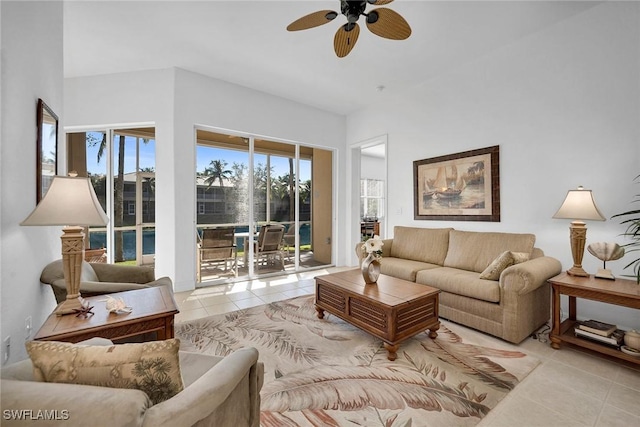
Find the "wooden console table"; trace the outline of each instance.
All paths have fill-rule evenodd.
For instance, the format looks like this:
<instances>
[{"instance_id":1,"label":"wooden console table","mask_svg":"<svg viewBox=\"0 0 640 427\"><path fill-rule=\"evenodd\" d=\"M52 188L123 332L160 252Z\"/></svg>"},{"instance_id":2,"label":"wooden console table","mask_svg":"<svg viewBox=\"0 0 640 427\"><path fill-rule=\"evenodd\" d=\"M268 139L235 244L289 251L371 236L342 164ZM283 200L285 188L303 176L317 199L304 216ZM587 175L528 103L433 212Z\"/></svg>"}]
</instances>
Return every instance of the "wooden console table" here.
<instances>
[{"instance_id":1,"label":"wooden console table","mask_svg":"<svg viewBox=\"0 0 640 427\"><path fill-rule=\"evenodd\" d=\"M85 298L93 307L93 314L86 318L77 317L72 314L60 316L53 313L46 320L35 336L33 340L61 341L74 343L96 337L100 337L115 340L127 338L152 332L156 332L156 339L160 340L174 338L174 316L179 312L174 299L172 290L167 286L159 286L111 294L115 298L122 298L126 304L133 308L132 313L116 314L108 312L105 306L106 295L102 295Z\"/></svg>"},{"instance_id":2,"label":"wooden console table","mask_svg":"<svg viewBox=\"0 0 640 427\"><path fill-rule=\"evenodd\" d=\"M577 307L576 298L581 298L638 309L640 309L640 286L634 281L622 279L610 280L596 278L592 276L588 277L578 277L563 273L548 280L552 287L553 323L550 336L551 346L555 349L559 349L562 342L565 342L628 361L633 363L640 364L640 358L628 355L615 348L574 336L574 329ZM560 295L567 295L569 299L569 317L561 323L560 312Z\"/></svg>"}]
</instances>

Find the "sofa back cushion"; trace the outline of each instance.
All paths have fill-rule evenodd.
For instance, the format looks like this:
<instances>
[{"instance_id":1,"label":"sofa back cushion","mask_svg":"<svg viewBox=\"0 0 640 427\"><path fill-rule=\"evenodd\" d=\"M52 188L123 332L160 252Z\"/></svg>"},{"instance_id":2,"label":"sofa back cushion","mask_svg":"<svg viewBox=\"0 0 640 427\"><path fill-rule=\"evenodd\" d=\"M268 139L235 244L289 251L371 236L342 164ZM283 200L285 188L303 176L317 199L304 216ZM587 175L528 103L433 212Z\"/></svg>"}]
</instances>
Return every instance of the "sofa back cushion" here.
<instances>
[{"instance_id":1,"label":"sofa back cushion","mask_svg":"<svg viewBox=\"0 0 640 427\"><path fill-rule=\"evenodd\" d=\"M451 230L449 237L448 251L443 266L461 269L469 271L474 271L479 273L486 269L500 254L506 251L531 253L535 242L535 235L531 234L502 233L494 232L471 232L467 231Z\"/></svg>"},{"instance_id":2,"label":"sofa back cushion","mask_svg":"<svg viewBox=\"0 0 640 427\"><path fill-rule=\"evenodd\" d=\"M452 228L443 228L439 229L429 228L417 228L411 227L395 226L393 242L391 249L391 256L393 257L430 263L432 264L443 265L447 253L449 238L449 232L453 230Z\"/></svg>"}]
</instances>

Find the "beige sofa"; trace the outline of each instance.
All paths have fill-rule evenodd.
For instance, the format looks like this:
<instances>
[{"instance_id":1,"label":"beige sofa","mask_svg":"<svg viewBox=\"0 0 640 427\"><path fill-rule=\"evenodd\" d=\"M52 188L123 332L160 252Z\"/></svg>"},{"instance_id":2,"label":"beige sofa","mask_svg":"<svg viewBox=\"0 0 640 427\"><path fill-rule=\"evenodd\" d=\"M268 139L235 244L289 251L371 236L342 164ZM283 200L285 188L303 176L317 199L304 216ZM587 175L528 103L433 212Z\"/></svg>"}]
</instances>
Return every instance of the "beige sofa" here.
<instances>
[{"instance_id":1,"label":"beige sofa","mask_svg":"<svg viewBox=\"0 0 640 427\"><path fill-rule=\"evenodd\" d=\"M179 351L180 369L185 389L164 402L153 405L147 394L139 390L59 383L37 382L33 380L33 366L29 359L9 365L0 371L0 400L3 417L2 426L36 425L41 426L84 426L88 425L170 427L178 426L257 427L260 421L260 398L259 393L263 383L263 364L258 362L258 351L252 348L243 348L225 357ZM112 345L111 341L101 338L95 338L81 343L89 345Z\"/></svg>"},{"instance_id":2,"label":"beige sofa","mask_svg":"<svg viewBox=\"0 0 640 427\"><path fill-rule=\"evenodd\" d=\"M531 234L459 231L452 228L423 228L395 226L393 239L384 240L381 273L441 289L439 309L440 317L474 328L514 343L519 343L550 319L550 288L546 281L561 272L561 265L558 260L544 255L543 251L534 247L535 236ZM528 261L509 266L500 275L498 280L481 279L480 274L505 251L528 253L530 257ZM361 244L357 244L356 251L361 260L362 256Z\"/></svg>"},{"instance_id":3,"label":"beige sofa","mask_svg":"<svg viewBox=\"0 0 640 427\"><path fill-rule=\"evenodd\" d=\"M97 263L89 263L83 260L81 268L80 294L85 297L146 288L154 286L168 286L173 289L172 282L169 277L163 277L156 279L154 269L150 267ZM67 291L62 260L57 260L50 263L43 269L40 279L41 283L49 284L54 292L57 303L66 300Z\"/></svg>"}]
</instances>

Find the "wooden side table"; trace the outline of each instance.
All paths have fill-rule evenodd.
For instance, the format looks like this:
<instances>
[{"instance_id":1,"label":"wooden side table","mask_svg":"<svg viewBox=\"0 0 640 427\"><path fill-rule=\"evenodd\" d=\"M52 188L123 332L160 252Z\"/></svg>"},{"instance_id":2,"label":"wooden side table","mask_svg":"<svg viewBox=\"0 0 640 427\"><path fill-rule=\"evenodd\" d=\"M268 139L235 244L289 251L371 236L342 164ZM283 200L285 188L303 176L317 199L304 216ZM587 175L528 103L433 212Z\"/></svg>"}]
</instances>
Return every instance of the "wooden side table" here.
<instances>
[{"instance_id":1,"label":"wooden side table","mask_svg":"<svg viewBox=\"0 0 640 427\"><path fill-rule=\"evenodd\" d=\"M172 290L167 286L161 286L109 294L115 298L122 298L128 306L132 306L133 312L126 314L115 314L108 312L105 306L106 295L102 295L85 298L92 305L94 314L86 318L77 317L72 314L58 317L54 312L50 315L36 334L33 340L61 341L74 343L95 337L99 337L116 340L144 334L154 331L158 340L174 338L174 317L179 311L174 299Z\"/></svg>"},{"instance_id":2,"label":"wooden side table","mask_svg":"<svg viewBox=\"0 0 640 427\"><path fill-rule=\"evenodd\" d=\"M610 304L640 309L640 286L634 281L622 279L610 280L596 278L592 276L588 277L578 277L563 273L548 280L552 287L553 324L550 336L551 346L555 349L560 349L562 341L634 363L640 364L640 358L625 354L618 349L574 336L574 325L576 321L577 303L575 298L583 298ZM569 317L561 323L560 314L560 295L567 295L569 299Z\"/></svg>"}]
</instances>

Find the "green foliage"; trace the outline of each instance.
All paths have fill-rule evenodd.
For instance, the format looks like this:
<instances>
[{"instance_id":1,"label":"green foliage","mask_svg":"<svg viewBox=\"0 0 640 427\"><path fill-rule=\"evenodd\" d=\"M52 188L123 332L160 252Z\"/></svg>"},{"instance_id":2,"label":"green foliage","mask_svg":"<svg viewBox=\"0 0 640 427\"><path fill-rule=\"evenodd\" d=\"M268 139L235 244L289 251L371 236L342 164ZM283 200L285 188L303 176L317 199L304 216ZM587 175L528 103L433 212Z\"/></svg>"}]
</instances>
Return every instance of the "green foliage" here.
<instances>
[{"instance_id":1,"label":"green foliage","mask_svg":"<svg viewBox=\"0 0 640 427\"><path fill-rule=\"evenodd\" d=\"M632 241L624 245L627 254L640 252L640 209L634 209L611 216L614 218L623 218L621 224L627 227L625 231L622 235L630 239ZM631 267L633 270L633 276L640 285L640 257L638 257L625 266L624 269ZM640 194L636 194L632 203L640 202ZM640 176L639 174L634 180L638 180Z\"/></svg>"}]
</instances>

